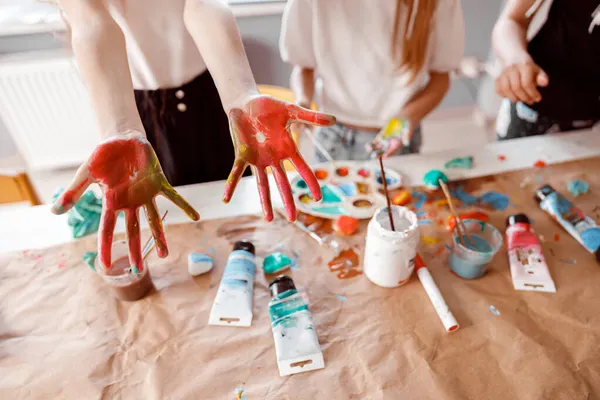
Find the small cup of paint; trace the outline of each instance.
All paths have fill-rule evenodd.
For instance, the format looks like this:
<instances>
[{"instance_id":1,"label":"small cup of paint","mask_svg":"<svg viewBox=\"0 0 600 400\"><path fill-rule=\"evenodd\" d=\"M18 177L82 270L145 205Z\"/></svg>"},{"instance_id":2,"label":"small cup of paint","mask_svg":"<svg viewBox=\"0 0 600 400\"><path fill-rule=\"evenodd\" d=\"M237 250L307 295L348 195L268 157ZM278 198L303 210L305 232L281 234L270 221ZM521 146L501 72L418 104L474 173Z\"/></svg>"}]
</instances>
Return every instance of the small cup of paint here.
<instances>
[{"instance_id":1,"label":"small cup of paint","mask_svg":"<svg viewBox=\"0 0 600 400\"><path fill-rule=\"evenodd\" d=\"M450 257L450 268L459 276L466 279L473 279L481 277L487 272L489 264L503 244L502 234L491 224L481 221L469 219L463 221L467 232L471 240L463 234L462 241L466 244L462 245L457 228L453 232L453 248Z\"/></svg>"},{"instance_id":2,"label":"small cup of paint","mask_svg":"<svg viewBox=\"0 0 600 400\"><path fill-rule=\"evenodd\" d=\"M115 297L124 301L136 301L146 296L154 286L152 282L146 261L144 261L143 269L137 273L133 272L131 267L128 254L128 243L124 240L112 242L112 266L108 270L100 261L100 257L96 258L94 266L97 273L112 290Z\"/></svg>"}]
</instances>

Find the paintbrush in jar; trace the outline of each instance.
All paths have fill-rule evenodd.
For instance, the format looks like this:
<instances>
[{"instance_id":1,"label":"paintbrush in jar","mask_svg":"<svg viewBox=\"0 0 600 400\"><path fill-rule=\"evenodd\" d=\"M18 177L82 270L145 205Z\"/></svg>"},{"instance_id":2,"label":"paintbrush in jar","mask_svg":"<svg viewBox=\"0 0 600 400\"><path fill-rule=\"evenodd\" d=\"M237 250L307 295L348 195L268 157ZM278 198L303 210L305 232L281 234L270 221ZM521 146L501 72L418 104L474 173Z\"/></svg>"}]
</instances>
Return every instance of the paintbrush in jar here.
<instances>
[{"instance_id":1,"label":"paintbrush in jar","mask_svg":"<svg viewBox=\"0 0 600 400\"><path fill-rule=\"evenodd\" d=\"M144 261L150 253L157 243L152 235L145 244L143 248L142 255L142 261ZM166 210L161 219L161 221L165 222L164 221L168 213L168 210Z\"/></svg>"},{"instance_id":2,"label":"paintbrush in jar","mask_svg":"<svg viewBox=\"0 0 600 400\"><path fill-rule=\"evenodd\" d=\"M390 226L392 231L395 231L395 229L393 217L391 207L391 203L387 185L387 179L386 179L384 167L383 162L383 156L382 154L378 156L381 173L384 190L384 192L387 204L387 210L390 222Z\"/></svg>"}]
</instances>

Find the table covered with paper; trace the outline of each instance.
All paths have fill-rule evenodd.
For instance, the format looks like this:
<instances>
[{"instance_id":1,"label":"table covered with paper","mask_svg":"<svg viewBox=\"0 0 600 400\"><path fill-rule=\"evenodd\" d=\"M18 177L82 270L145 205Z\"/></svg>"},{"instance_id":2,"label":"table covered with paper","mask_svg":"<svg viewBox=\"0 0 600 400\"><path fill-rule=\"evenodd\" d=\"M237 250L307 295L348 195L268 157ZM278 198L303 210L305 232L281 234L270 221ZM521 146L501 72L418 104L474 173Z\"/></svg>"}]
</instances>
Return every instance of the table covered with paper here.
<instances>
[{"instance_id":1,"label":"table covered with paper","mask_svg":"<svg viewBox=\"0 0 600 400\"><path fill-rule=\"evenodd\" d=\"M132 304L114 299L99 277L81 261L84 251L95 250L95 237L51 248L0 255L0 399L236 399L538 399L600 399L600 264L536 205L532 193L545 182L570 197L586 214L598 221L600 197L599 157L536 169L508 173L449 184L477 197L492 191L509 195L508 206L478 202L460 211L481 210L489 215L491 223L503 232L507 215L523 212L530 217L539 236L558 293L521 292L513 289L505 247L498 253L489 272L480 279L466 280L454 275L448 267L450 236L443 226L449 212L428 199L420 207L420 216L431 220L422 226L420 252L461 328L447 334L416 276L400 288L386 289L373 285L362 275L340 280L326 265L335 255L282 218L266 224L260 216L247 216L166 227L171 255L165 260L152 255L148 262L156 290L146 298ZM275 276L265 276L258 262L255 279L252 327L248 328L209 326L208 318L232 243L241 239L253 241L259 258L280 250L296 260L288 273L310 300L310 309L325 361L325 369L280 378L267 306L269 299L268 281ZM216 266L210 273L196 277L188 275L186 259L191 250L214 256ZM590 185L590 192L573 199L566 187L572 179L585 179ZM346 240L360 252L364 246L364 224L359 234Z\"/></svg>"}]
</instances>

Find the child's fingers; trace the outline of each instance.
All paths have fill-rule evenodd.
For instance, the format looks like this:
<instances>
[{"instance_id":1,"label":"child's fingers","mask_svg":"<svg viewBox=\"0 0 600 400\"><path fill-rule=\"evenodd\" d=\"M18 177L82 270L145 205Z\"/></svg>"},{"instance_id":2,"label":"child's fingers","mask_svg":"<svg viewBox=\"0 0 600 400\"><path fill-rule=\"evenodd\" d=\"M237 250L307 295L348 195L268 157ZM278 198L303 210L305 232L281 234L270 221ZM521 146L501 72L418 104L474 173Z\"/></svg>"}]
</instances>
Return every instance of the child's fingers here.
<instances>
[{"instance_id":1,"label":"child's fingers","mask_svg":"<svg viewBox=\"0 0 600 400\"><path fill-rule=\"evenodd\" d=\"M321 201L322 195L321 188L318 181L313 172L299 152L297 152L289 158L296 169L307 185L312 194L314 201Z\"/></svg>"},{"instance_id":2,"label":"child's fingers","mask_svg":"<svg viewBox=\"0 0 600 400\"><path fill-rule=\"evenodd\" d=\"M532 65L528 65L521 69L521 86L528 96L531 102L538 102L541 100L541 96L536 86L536 72Z\"/></svg>"},{"instance_id":3,"label":"child's fingers","mask_svg":"<svg viewBox=\"0 0 600 400\"><path fill-rule=\"evenodd\" d=\"M544 71L540 69L538 73L537 72L536 82L538 86L545 87L549 84L549 77Z\"/></svg>"},{"instance_id":4,"label":"child's fingers","mask_svg":"<svg viewBox=\"0 0 600 400\"><path fill-rule=\"evenodd\" d=\"M240 159L236 159L233 166L229 176L226 182L224 195L222 199L226 204L230 201L233 194L247 166L246 162Z\"/></svg>"},{"instance_id":5,"label":"child's fingers","mask_svg":"<svg viewBox=\"0 0 600 400\"><path fill-rule=\"evenodd\" d=\"M509 75L510 87L511 90L517 98L518 100L530 104L532 101L522 88L521 83L521 75L518 68L512 68L509 72L508 77Z\"/></svg>"},{"instance_id":6,"label":"child's fingers","mask_svg":"<svg viewBox=\"0 0 600 400\"><path fill-rule=\"evenodd\" d=\"M98 247L100 262L105 268L109 269L112 264L111 256L112 254L112 247L114 232L116 221L116 214L114 210L105 208L102 212L98 235Z\"/></svg>"},{"instance_id":7,"label":"child's fingers","mask_svg":"<svg viewBox=\"0 0 600 400\"><path fill-rule=\"evenodd\" d=\"M69 186L57 199L50 210L55 214L63 214L74 206L82 195L92 182L89 173L87 163L84 163L78 170L73 180Z\"/></svg>"},{"instance_id":8,"label":"child's fingers","mask_svg":"<svg viewBox=\"0 0 600 400\"><path fill-rule=\"evenodd\" d=\"M388 147L385 151L383 156L386 158L392 156L396 154L402 149L403 145L402 141L396 138L392 138Z\"/></svg>"},{"instance_id":9,"label":"child's fingers","mask_svg":"<svg viewBox=\"0 0 600 400\"><path fill-rule=\"evenodd\" d=\"M289 117L294 121L296 121L322 126L328 126L332 125L336 123L336 118L332 115L318 112L303 108L298 106L294 104L288 104Z\"/></svg>"},{"instance_id":10,"label":"child's fingers","mask_svg":"<svg viewBox=\"0 0 600 400\"><path fill-rule=\"evenodd\" d=\"M504 98L508 98L513 103L517 101L516 96L512 92L510 88L510 84L507 72L500 75L496 80L496 91L498 95Z\"/></svg>"},{"instance_id":11,"label":"child's fingers","mask_svg":"<svg viewBox=\"0 0 600 400\"><path fill-rule=\"evenodd\" d=\"M272 168L273 173L280 192L287 215L289 221L292 222L296 220L296 209L291 188L287 176L284 171L281 165L274 165L270 168Z\"/></svg>"},{"instance_id":12,"label":"child's fingers","mask_svg":"<svg viewBox=\"0 0 600 400\"><path fill-rule=\"evenodd\" d=\"M150 202L145 204L144 207L149 226L153 237L156 244L157 252L158 256L162 258L167 257L168 253L168 248L163 229L162 221L158 213L156 204L154 199Z\"/></svg>"},{"instance_id":13,"label":"child's fingers","mask_svg":"<svg viewBox=\"0 0 600 400\"><path fill-rule=\"evenodd\" d=\"M140 272L143 270L143 266L141 246L140 235L140 230L138 212L137 207L126 211L127 231L128 237L129 255L130 265L134 271L136 270Z\"/></svg>"},{"instance_id":14,"label":"child's fingers","mask_svg":"<svg viewBox=\"0 0 600 400\"><path fill-rule=\"evenodd\" d=\"M164 184L162 191L162 194L170 200L181 209L185 212L188 217L194 221L198 221L200 219L200 215L175 189L168 184Z\"/></svg>"},{"instance_id":15,"label":"child's fingers","mask_svg":"<svg viewBox=\"0 0 600 400\"><path fill-rule=\"evenodd\" d=\"M256 177L262 209L265 220L269 221L273 221L273 212L271 200L270 195L270 189L269 182L266 171L264 169L252 166L253 172Z\"/></svg>"}]
</instances>

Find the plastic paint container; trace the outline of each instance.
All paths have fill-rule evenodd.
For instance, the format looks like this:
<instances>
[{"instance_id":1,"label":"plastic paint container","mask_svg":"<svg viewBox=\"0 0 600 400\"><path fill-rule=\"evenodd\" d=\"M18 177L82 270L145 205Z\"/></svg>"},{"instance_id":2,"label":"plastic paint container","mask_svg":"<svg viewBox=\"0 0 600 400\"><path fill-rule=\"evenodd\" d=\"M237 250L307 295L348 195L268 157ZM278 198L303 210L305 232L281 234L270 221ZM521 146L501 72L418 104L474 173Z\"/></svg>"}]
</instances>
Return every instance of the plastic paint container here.
<instances>
[{"instance_id":1,"label":"plastic paint container","mask_svg":"<svg viewBox=\"0 0 600 400\"><path fill-rule=\"evenodd\" d=\"M503 241L502 235L493 225L481 221L468 219L463 222L467 231L473 242L471 244L465 235L463 238L465 245L462 244L458 235L458 230L455 228L453 232L453 248L450 257L450 267L458 276L468 279L473 279L481 277L487 272L488 266L502 245Z\"/></svg>"},{"instance_id":2,"label":"plastic paint container","mask_svg":"<svg viewBox=\"0 0 600 400\"><path fill-rule=\"evenodd\" d=\"M398 206L391 207L395 227L395 231L391 230L387 207L378 209L368 225L364 255L364 273L370 281L380 286L389 288L401 286L409 280L415 265L415 259L420 238L416 214L404 207Z\"/></svg>"},{"instance_id":3,"label":"plastic paint container","mask_svg":"<svg viewBox=\"0 0 600 400\"><path fill-rule=\"evenodd\" d=\"M100 262L100 257L97 257L94 264L95 270L107 285L110 286L116 298L125 301L136 301L146 296L154 286L151 279L149 269L146 261L144 261L143 268L141 272L137 274L132 273L128 253L129 250L127 241L123 240L113 242L112 247L112 265L110 269L106 269Z\"/></svg>"}]
</instances>

